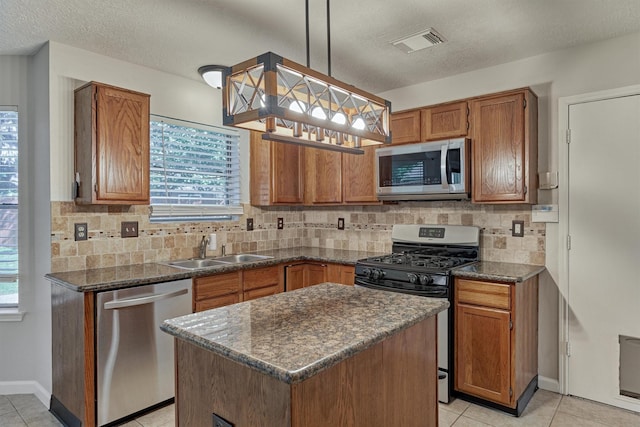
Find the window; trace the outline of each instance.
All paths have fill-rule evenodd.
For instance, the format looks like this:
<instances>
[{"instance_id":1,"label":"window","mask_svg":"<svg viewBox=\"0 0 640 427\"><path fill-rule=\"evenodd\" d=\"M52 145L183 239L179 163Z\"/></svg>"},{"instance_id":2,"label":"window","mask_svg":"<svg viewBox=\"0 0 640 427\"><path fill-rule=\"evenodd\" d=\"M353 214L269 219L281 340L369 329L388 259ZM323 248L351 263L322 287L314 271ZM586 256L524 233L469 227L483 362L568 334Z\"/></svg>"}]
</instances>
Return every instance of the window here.
<instances>
[{"instance_id":1,"label":"window","mask_svg":"<svg viewBox=\"0 0 640 427\"><path fill-rule=\"evenodd\" d=\"M18 115L17 108L0 106L0 307L16 307L18 303Z\"/></svg>"},{"instance_id":2,"label":"window","mask_svg":"<svg viewBox=\"0 0 640 427\"><path fill-rule=\"evenodd\" d=\"M240 196L239 136L235 131L152 115L150 126L150 191L152 210L151 221L227 220L242 213Z\"/></svg>"}]
</instances>

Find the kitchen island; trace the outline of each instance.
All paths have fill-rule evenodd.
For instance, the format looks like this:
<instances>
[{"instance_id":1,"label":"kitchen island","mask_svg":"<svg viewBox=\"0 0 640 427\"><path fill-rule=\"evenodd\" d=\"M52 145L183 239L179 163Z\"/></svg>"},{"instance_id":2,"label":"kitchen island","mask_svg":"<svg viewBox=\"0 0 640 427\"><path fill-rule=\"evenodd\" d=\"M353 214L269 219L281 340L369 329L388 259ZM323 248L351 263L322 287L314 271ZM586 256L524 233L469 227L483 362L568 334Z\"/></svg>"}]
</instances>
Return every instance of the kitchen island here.
<instances>
[{"instance_id":1,"label":"kitchen island","mask_svg":"<svg viewBox=\"0 0 640 427\"><path fill-rule=\"evenodd\" d=\"M160 328L175 337L176 361L176 421L179 426L211 425L213 413L235 426L285 427L342 426L434 426L438 425L437 382L436 314L449 306L448 301L325 283L320 285L168 320Z\"/></svg>"}]
</instances>

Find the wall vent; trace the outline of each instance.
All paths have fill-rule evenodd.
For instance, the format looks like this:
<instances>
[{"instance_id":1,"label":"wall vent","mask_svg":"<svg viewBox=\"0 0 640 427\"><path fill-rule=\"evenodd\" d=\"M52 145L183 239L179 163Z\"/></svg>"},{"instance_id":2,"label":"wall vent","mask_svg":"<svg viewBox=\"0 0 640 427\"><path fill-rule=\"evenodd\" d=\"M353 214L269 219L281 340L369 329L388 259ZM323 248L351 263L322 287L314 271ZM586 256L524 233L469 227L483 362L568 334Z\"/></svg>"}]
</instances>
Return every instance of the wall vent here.
<instances>
[{"instance_id":1,"label":"wall vent","mask_svg":"<svg viewBox=\"0 0 640 427\"><path fill-rule=\"evenodd\" d=\"M429 28L419 32L391 42L391 44L406 53L410 53L440 44L444 43L447 40L433 28Z\"/></svg>"}]
</instances>

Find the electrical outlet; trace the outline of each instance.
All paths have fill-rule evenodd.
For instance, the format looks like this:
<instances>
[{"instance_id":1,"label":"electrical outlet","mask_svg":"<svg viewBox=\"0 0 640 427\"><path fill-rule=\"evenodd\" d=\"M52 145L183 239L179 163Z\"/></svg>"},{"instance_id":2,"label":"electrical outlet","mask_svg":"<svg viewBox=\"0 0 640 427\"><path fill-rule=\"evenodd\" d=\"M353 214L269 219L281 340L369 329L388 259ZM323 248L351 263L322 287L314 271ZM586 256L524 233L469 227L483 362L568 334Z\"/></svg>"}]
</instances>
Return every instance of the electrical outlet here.
<instances>
[{"instance_id":1,"label":"electrical outlet","mask_svg":"<svg viewBox=\"0 0 640 427\"><path fill-rule=\"evenodd\" d=\"M512 223L512 236L515 237L523 237L524 235L524 221L520 220L513 220Z\"/></svg>"},{"instance_id":2,"label":"electrical outlet","mask_svg":"<svg viewBox=\"0 0 640 427\"><path fill-rule=\"evenodd\" d=\"M345 225L344 220L344 218L338 218L338 226L337 224L338 230L344 230Z\"/></svg>"},{"instance_id":3,"label":"electrical outlet","mask_svg":"<svg viewBox=\"0 0 640 427\"><path fill-rule=\"evenodd\" d=\"M253 231L254 227L253 218L247 218L246 221L246 227L247 231Z\"/></svg>"},{"instance_id":4,"label":"electrical outlet","mask_svg":"<svg viewBox=\"0 0 640 427\"><path fill-rule=\"evenodd\" d=\"M282 218L277 218L277 229L283 229L284 227L284 219Z\"/></svg>"},{"instance_id":5,"label":"electrical outlet","mask_svg":"<svg viewBox=\"0 0 640 427\"><path fill-rule=\"evenodd\" d=\"M121 222L121 237L123 238L134 237L138 237L138 222L136 221L126 222L128 221L125 221Z\"/></svg>"},{"instance_id":6,"label":"electrical outlet","mask_svg":"<svg viewBox=\"0 0 640 427\"><path fill-rule=\"evenodd\" d=\"M88 238L88 230L87 223L75 223L74 226L74 240L76 241L80 241L87 240Z\"/></svg>"},{"instance_id":7,"label":"electrical outlet","mask_svg":"<svg viewBox=\"0 0 640 427\"><path fill-rule=\"evenodd\" d=\"M214 413L213 414L213 427L234 427L234 425L230 422L226 420Z\"/></svg>"}]
</instances>

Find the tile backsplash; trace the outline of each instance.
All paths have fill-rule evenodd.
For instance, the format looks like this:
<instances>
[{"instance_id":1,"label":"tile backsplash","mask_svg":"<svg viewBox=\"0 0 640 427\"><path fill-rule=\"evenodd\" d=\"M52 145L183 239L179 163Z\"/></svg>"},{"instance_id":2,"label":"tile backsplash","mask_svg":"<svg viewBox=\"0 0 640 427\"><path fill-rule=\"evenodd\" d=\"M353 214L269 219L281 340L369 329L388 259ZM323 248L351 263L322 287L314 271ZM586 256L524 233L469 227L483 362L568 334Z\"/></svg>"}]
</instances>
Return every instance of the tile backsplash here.
<instances>
[{"instance_id":1,"label":"tile backsplash","mask_svg":"<svg viewBox=\"0 0 640 427\"><path fill-rule=\"evenodd\" d=\"M51 202L52 232L52 271L57 272L187 258L197 256L197 247L203 235L216 233L218 245L217 251L207 251L208 255L218 255L224 243L228 254L249 251L306 246L391 252L391 231L393 224L435 224L474 225L481 228L481 260L545 265L545 223L531 223L531 210L529 205L479 205L457 202L407 202L378 206L332 207L278 207L260 208L244 205L245 214L235 221L179 223L153 223L149 221L149 206L76 206L74 202ZM121 238L121 221L138 221L139 237ZM74 224L87 222L88 240L74 242ZM511 237L512 220L524 220L524 237ZM254 231L246 231L246 218L253 218ZM284 229L277 230L278 217L284 218ZM344 218L344 230L337 230L338 218Z\"/></svg>"}]
</instances>

